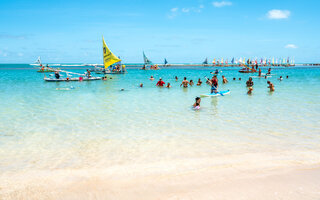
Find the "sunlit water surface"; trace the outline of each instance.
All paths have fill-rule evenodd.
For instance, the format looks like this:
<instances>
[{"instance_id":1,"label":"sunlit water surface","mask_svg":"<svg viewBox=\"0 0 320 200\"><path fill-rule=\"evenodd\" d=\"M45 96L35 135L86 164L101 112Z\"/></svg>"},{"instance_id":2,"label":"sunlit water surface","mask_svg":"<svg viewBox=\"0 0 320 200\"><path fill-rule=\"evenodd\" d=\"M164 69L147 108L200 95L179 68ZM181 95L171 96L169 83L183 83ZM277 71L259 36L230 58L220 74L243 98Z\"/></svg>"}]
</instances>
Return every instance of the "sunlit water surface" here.
<instances>
[{"instance_id":1,"label":"sunlit water surface","mask_svg":"<svg viewBox=\"0 0 320 200\"><path fill-rule=\"evenodd\" d=\"M31 170L80 169L106 169L117 166L134 165L142 165L155 162L169 162L182 159L208 159L212 167L225 164L240 165L270 165L274 164L283 166L301 164L314 164L320 162L320 68L287 68L273 69L271 78L254 78L254 88L253 95L247 96L245 82L251 74L240 74L237 69L222 68L219 77L220 90L230 89L231 94L222 97L210 98L202 98L201 109L197 111L191 109L194 99L201 94L209 92L210 88L205 82L205 76L211 77L210 73L214 68L204 67L182 68L165 68L157 71L132 69L128 69L128 75L113 75L106 81L51 83L43 81L43 75L25 65L0 65L0 175ZM194 86L186 89L179 87L184 76L197 82L199 77L204 82L202 86ZM161 76L165 82L171 82L172 88L159 88L154 85ZM275 86L275 92L269 93L266 80L273 82ZM221 74L230 81L226 84L221 84ZM76 89L70 90L58 90L55 88L69 88L71 85ZM151 75L155 77L155 81L148 80ZM241 159L243 155L254 155L249 157ZM175 81L174 76L179 76L179 82ZM283 75L284 81L276 80ZM145 84L143 88L137 87L141 83ZM85 70L73 70L80 73Z\"/></svg>"}]
</instances>

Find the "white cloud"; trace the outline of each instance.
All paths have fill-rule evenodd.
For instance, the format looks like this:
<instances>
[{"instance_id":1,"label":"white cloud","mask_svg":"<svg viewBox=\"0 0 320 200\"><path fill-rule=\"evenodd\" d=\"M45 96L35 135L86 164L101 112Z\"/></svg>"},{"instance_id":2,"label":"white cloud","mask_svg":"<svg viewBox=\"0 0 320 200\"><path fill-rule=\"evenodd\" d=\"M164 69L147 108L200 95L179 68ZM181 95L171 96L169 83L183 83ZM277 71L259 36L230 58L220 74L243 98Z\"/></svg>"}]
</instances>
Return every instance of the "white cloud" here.
<instances>
[{"instance_id":1,"label":"white cloud","mask_svg":"<svg viewBox=\"0 0 320 200\"><path fill-rule=\"evenodd\" d=\"M212 4L214 7L218 7L218 8L227 6L231 6L232 4L232 2L228 1L222 1L220 2L212 2Z\"/></svg>"},{"instance_id":2,"label":"white cloud","mask_svg":"<svg viewBox=\"0 0 320 200\"><path fill-rule=\"evenodd\" d=\"M186 8L182 8L182 12L186 12L185 13L190 11L190 9Z\"/></svg>"},{"instance_id":3,"label":"white cloud","mask_svg":"<svg viewBox=\"0 0 320 200\"><path fill-rule=\"evenodd\" d=\"M178 15L178 10L180 10L176 7L171 9L170 8L170 13L167 15L169 19L173 19L174 18Z\"/></svg>"},{"instance_id":4,"label":"white cloud","mask_svg":"<svg viewBox=\"0 0 320 200\"><path fill-rule=\"evenodd\" d=\"M289 44L284 47L290 49L294 49L299 48L295 45L293 44Z\"/></svg>"},{"instance_id":5,"label":"white cloud","mask_svg":"<svg viewBox=\"0 0 320 200\"><path fill-rule=\"evenodd\" d=\"M178 8L173 8L172 7L171 12L177 12L178 10Z\"/></svg>"},{"instance_id":6,"label":"white cloud","mask_svg":"<svg viewBox=\"0 0 320 200\"><path fill-rule=\"evenodd\" d=\"M272 9L274 10L270 10L267 14L267 17L270 19L287 19L290 15L291 14L290 11L286 10L282 10Z\"/></svg>"},{"instance_id":7,"label":"white cloud","mask_svg":"<svg viewBox=\"0 0 320 200\"><path fill-rule=\"evenodd\" d=\"M183 8L181 9L177 7L173 8L170 9L170 13L166 16L170 19L172 19L184 13L200 13L204 7L205 6L201 4L201 5L198 6L200 7L189 7Z\"/></svg>"}]
</instances>

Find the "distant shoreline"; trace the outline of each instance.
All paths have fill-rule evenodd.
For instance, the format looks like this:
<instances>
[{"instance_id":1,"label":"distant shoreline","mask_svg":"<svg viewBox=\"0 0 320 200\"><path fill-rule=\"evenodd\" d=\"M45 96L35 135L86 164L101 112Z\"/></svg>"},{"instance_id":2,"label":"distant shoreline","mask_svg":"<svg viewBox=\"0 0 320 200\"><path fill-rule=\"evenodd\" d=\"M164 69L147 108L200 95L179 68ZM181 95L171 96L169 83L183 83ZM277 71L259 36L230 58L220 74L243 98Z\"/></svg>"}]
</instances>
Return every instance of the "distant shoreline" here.
<instances>
[{"instance_id":1,"label":"distant shoreline","mask_svg":"<svg viewBox=\"0 0 320 200\"><path fill-rule=\"evenodd\" d=\"M187 66L191 66L210 67L243 67L243 65L235 64L219 65L213 64L209 64L189 63L183 63L163 64L155 63L152 65L157 65L160 67L172 67ZM264 64L265 65L258 64L259 67L285 67L304 66L320 66L320 63L300 63L296 64L288 64L290 65L284 64L285 65L279 64L272 64L268 65ZM93 64L73 63L47 63L43 65L47 65L46 64L53 66L85 66L89 67L98 66L103 66L103 64L97 64L99 63ZM36 64L22 63L0 63L0 65L24 65L37 66ZM124 65L131 66L142 66L145 64L143 63L123 63ZM255 63L250 66L255 66Z\"/></svg>"}]
</instances>

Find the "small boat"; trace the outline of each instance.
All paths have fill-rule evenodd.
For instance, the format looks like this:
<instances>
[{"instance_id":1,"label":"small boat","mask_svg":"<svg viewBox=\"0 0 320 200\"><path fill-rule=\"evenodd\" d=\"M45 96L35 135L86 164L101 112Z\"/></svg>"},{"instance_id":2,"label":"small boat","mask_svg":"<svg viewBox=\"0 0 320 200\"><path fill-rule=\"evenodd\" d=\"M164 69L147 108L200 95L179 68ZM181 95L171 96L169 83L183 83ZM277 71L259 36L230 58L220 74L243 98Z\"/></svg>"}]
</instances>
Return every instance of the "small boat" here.
<instances>
[{"instance_id":1,"label":"small boat","mask_svg":"<svg viewBox=\"0 0 320 200\"><path fill-rule=\"evenodd\" d=\"M144 52L143 53L144 64L142 69L141 67L141 70L147 70L148 65L151 65L149 69L152 70L157 70L161 69L157 66L159 65L154 65L153 66L152 61L149 60L146 56Z\"/></svg>"},{"instance_id":2,"label":"small boat","mask_svg":"<svg viewBox=\"0 0 320 200\"><path fill-rule=\"evenodd\" d=\"M242 69L238 71L241 73L254 73L257 71L253 68L255 67L250 68L247 66L244 67L246 68L242 68Z\"/></svg>"},{"instance_id":3,"label":"small boat","mask_svg":"<svg viewBox=\"0 0 320 200\"><path fill-rule=\"evenodd\" d=\"M102 36L103 48L103 53L104 69L100 72L97 73L109 74L122 74L127 73L126 69L125 68L126 66L121 64L121 59L111 52L107 45L106 44L103 37ZM94 72L96 73L98 72Z\"/></svg>"},{"instance_id":4,"label":"small boat","mask_svg":"<svg viewBox=\"0 0 320 200\"><path fill-rule=\"evenodd\" d=\"M44 81L51 82L61 82L78 81L87 81L102 80L103 77L88 77L88 73L82 74L67 71L59 70L61 71L56 71L55 74L51 74L49 75L53 77L44 77ZM66 73L66 78L63 78L61 74L58 72ZM77 75L79 77L70 77L73 75Z\"/></svg>"},{"instance_id":5,"label":"small boat","mask_svg":"<svg viewBox=\"0 0 320 200\"><path fill-rule=\"evenodd\" d=\"M89 77L91 78L85 77L70 78L66 77L68 78L58 78L60 79L54 78L49 78L45 77L44 80L48 82L62 82L77 81L89 81L100 80L103 78L101 77Z\"/></svg>"},{"instance_id":6,"label":"small boat","mask_svg":"<svg viewBox=\"0 0 320 200\"><path fill-rule=\"evenodd\" d=\"M39 73L43 73L54 72L58 71L61 69L49 67L48 63L45 67L43 64L42 64L40 56L39 56L36 62L34 63L36 64L29 64L33 66L38 66L34 68L38 68L37 72Z\"/></svg>"}]
</instances>

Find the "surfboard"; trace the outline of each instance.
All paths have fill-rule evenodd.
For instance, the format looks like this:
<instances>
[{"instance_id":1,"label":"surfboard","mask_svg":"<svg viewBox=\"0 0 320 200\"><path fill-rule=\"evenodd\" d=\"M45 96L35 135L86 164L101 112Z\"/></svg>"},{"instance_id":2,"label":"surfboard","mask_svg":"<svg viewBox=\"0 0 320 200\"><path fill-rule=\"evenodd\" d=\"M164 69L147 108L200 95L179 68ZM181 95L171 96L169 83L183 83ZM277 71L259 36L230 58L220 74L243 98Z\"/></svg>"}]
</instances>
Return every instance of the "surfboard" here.
<instances>
[{"instance_id":1,"label":"surfboard","mask_svg":"<svg viewBox=\"0 0 320 200\"><path fill-rule=\"evenodd\" d=\"M220 91L217 93L201 94L200 97L214 97L223 96L229 94L230 94L230 90L225 90L227 91Z\"/></svg>"}]
</instances>

